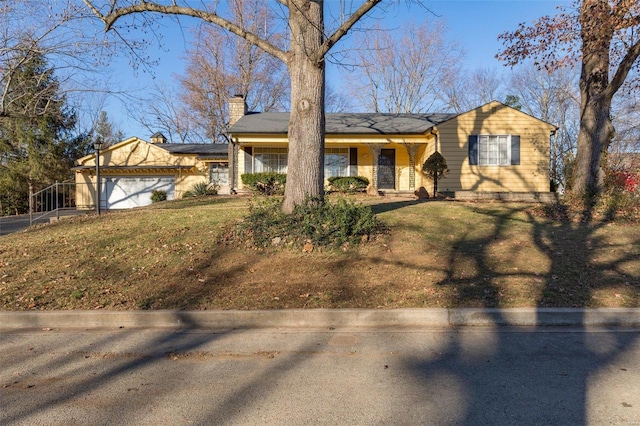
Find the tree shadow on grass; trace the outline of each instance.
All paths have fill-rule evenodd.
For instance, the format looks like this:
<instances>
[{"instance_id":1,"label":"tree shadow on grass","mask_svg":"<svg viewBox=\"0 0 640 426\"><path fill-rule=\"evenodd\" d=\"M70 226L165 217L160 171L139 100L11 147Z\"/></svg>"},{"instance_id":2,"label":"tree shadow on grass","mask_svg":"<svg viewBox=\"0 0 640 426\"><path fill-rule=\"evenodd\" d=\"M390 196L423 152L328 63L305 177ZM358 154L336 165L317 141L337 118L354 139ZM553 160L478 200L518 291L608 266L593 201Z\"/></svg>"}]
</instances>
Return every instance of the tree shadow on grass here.
<instances>
[{"instance_id":1,"label":"tree shadow on grass","mask_svg":"<svg viewBox=\"0 0 640 426\"><path fill-rule=\"evenodd\" d=\"M182 199L176 202L169 201L169 202L158 204L148 207L152 209L173 210L187 210L194 207L205 206L220 206L245 207L245 203L249 203L250 197L241 196L243 197L235 196L203 196L199 197L195 197L186 199Z\"/></svg>"},{"instance_id":2,"label":"tree shadow on grass","mask_svg":"<svg viewBox=\"0 0 640 426\"><path fill-rule=\"evenodd\" d=\"M609 365L637 342L638 334L604 331L591 336L583 326L560 335L535 326L531 329L495 329L483 335L481 341L468 329L459 329L435 356L404 356L402 366L406 375L417 378L406 392L426 400L438 393L459 404L453 424L584 424L590 421L587 396L593 389L595 375L606 371ZM627 271L628 262L637 258L640 241L636 228L629 228L628 251L619 246L607 259L594 258L593 252L602 252L607 241L600 236L607 224L562 222L552 224L539 220L518 206L495 216L495 228L488 234L461 232L446 260L445 275L439 286L453 288L449 302L453 306L501 307L505 289L501 280L517 277L533 278L540 281L537 307L541 308L561 302L570 288L577 288L573 298L577 306L589 306L598 291L616 286L637 288L639 277ZM110 388L119 378L166 361L168 354L192 352L223 337L224 333L203 333L187 340L181 332L169 332L145 342L139 353L131 352L115 365L101 371L92 371L88 365L75 366L73 362L98 353L108 353L118 342L118 336L71 350L60 341L55 357L33 373L55 380L56 375L81 377L68 386L59 388L28 404L13 404L10 411L3 414L8 423L28 422L30 418L78 400L79 396ZM207 411L206 417L212 421L231 422L242 417L242 407L249 406L278 383L277 377L307 360L299 354L280 358ZM177 281L187 277L197 281L197 272L209 271L216 258L228 261L228 267L180 295L184 304L176 307L193 308L202 297L216 297L230 282L230 278L251 274L252 255L245 258L246 262L234 262L231 250L218 249L194 264L194 271L184 269ZM528 223L530 235L536 250L544 254L548 267L539 271L516 271L494 263L491 249L517 224ZM350 282L354 272L349 270L349 259L333 259L339 291L333 297L340 302L349 302L356 296ZM113 403L121 405L121 420L136 419L142 408L127 403L127 394L123 392L114 396ZM173 294L169 287L148 296L165 300ZM621 396L617 408L620 419L624 419L625 404L634 404ZM491 315L497 324L508 320L501 311L494 310ZM438 387L444 377L457 386L444 389ZM391 262L379 256L373 263L383 268ZM315 346L303 346L302 350L318 350ZM164 396L154 395L156 401Z\"/></svg>"},{"instance_id":3,"label":"tree shadow on grass","mask_svg":"<svg viewBox=\"0 0 640 426\"><path fill-rule=\"evenodd\" d=\"M466 401L458 424L587 424L590 417L587 395L596 385L594 377L632 346L638 339L637 333L623 333L610 330L591 335L584 325L562 335L563 339L557 339L558 334L541 327L530 329L494 329L490 341L469 343L469 329L461 329L436 359L406 358L405 369L419 378L421 389L427 399L440 375L446 374L459 383L457 398ZM631 288L629 295L631 306L637 306L640 276L628 273L627 263L637 260L640 237L636 228L630 227L629 250L625 251L619 247L605 259L594 258L593 253L608 252L603 245L608 243L600 236L607 223L576 222L566 221L551 223L538 219L527 213L526 217L535 247L547 259L548 267L534 274L535 280L540 282L537 308L551 306L582 307L594 306L594 298L602 290ZM494 234L477 237L470 232L455 241L447 265L447 276L439 285L452 288L450 305L501 308L505 290L503 279L533 272L516 271L494 263L491 254L492 243L507 232L514 214L524 212L516 209L495 217ZM617 407L612 408L618 420L625 419L625 407L632 406L621 395ZM502 311L494 310L489 313L497 324L509 322ZM465 275L461 270L471 271Z\"/></svg>"},{"instance_id":4,"label":"tree shadow on grass","mask_svg":"<svg viewBox=\"0 0 640 426\"><path fill-rule=\"evenodd\" d=\"M402 201L392 201L386 202L382 201L371 204L371 208L374 214L380 214L404 208L404 207L420 205L425 203L439 201L437 200L419 200L409 199Z\"/></svg>"}]
</instances>

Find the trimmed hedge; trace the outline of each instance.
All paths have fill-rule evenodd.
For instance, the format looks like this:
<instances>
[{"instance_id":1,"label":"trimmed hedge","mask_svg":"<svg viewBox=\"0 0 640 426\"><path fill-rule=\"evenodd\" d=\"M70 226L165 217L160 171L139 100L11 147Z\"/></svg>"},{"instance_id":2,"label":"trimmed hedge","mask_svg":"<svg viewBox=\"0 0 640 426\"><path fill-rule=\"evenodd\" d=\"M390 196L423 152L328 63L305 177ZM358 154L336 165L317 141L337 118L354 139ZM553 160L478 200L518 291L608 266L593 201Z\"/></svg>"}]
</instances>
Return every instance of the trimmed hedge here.
<instances>
[{"instance_id":1,"label":"trimmed hedge","mask_svg":"<svg viewBox=\"0 0 640 426\"><path fill-rule=\"evenodd\" d=\"M286 182L286 174L271 172L264 172L260 173L250 173L241 175L241 179L243 184L250 187L252 191L260 193L264 195L276 195L283 194Z\"/></svg>"},{"instance_id":2,"label":"trimmed hedge","mask_svg":"<svg viewBox=\"0 0 640 426\"><path fill-rule=\"evenodd\" d=\"M151 199L152 203L160 202L168 200L167 199L167 192L163 190L152 190Z\"/></svg>"},{"instance_id":3,"label":"trimmed hedge","mask_svg":"<svg viewBox=\"0 0 640 426\"><path fill-rule=\"evenodd\" d=\"M345 193L360 192L365 192L369 184L369 180L365 177L359 176L334 176L329 178L328 177L329 186L329 190L332 191Z\"/></svg>"}]
</instances>

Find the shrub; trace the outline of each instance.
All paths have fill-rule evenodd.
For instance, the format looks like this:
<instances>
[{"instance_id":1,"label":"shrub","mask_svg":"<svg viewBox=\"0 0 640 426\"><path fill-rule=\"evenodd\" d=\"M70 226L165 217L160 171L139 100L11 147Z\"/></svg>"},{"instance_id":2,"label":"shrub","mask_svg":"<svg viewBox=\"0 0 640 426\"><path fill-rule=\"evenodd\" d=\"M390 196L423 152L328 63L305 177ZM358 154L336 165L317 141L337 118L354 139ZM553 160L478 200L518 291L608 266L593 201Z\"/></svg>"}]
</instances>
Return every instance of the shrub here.
<instances>
[{"instance_id":1,"label":"shrub","mask_svg":"<svg viewBox=\"0 0 640 426\"><path fill-rule=\"evenodd\" d=\"M612 220L621 219L619 220L637 221L640 217L640 199L629 192L611 191L613 192L607 192L600 198L600 206L596 206L602 211L603 218L607 220Z\"/></svg>"},{"instance_id":2,"label":"shrub","mask_svg":"<svg viewBox=\"0 0 640 426\"><path fill-rule=\"evenodd\" d=\"M605 180L605 186L607 190L620 192L625 191L633 193L640 193L640 177L638 174L628 171L614 170L607 173Z\"/></svg>"},{"instance_id":3,"label":"shrub","mask_svg":"<svg viewBox=\"0 0 640 426\"><path fill-rule=\"evenodd\" d=\"M427 174L432 177L434 184L434 188L433 193L435 198L437 194L438 179L446 176L449 171L446 160L438 151L435 151L424 163L422 167L422 172Z\"/></svg>"},{"instance_id":4,"label":"shrub","mask_svg":"<svg viewBox=\"0 0 640 426\"><path fill-rule=\"evenodd\" d=\"M367 238L377 230L377 220L370 207L340 198L334 203L330 203L327 199L309 198L295 208L291 218L299 230L306 240L312 241L313 245L338 247L345 243L358 243L363 237Z\"/></svg>"},{"instance_id":5,"label":"shrub","mask_svg":"<svg viewBox=\"0 0 640 426\"><path fill-rule=\"evenodd\" d=\"M329 186L329 190L339 192L346 193L361 192L366 191L369 181L366 177L358 176L334 176L329 178L328 177Z\"/></svg>"},{"instance_id":6,"label":"shrub","mask_svg":"<svg viewBox=\"0 0 640 426\"><path fill-rule=\"evenodd\" d=\"M269 198L258 203L254 201L251 205L247 216L230 231L225 238L234 242L260 248L264 248L274 245L301 247L308 242L312 243L315 247L340 247L346 243L355 244L369 240L370 236L381 231L383 225L378 222L370 207L341 199L332 204L327 198L308 198L300 205L295 208L293 214L285 215L281 210L281 203L279 199Z\"/></svg>"},{"instance_id":7,"label":"shrub","mask_svg":"<svg viewBox=\"0 0 640 426\"><path fill-rule=\"evenodd\" d=\"M194 197L198 197L214 195L218 195L219 186L216 182L209 184L205 182L197 182L191 186L191 188L183 193L183 198Z\"/></svg>"},{"instance_id":8,"label":"shrub","mask_svg":"<svg viewBox=\"0 0 640 426\"><path fill-rule=\"evenodd\" d=\"M629 171L613 170L608 170L605 176L605 190L599 200L599 205L596 207L603 211L604 218L610 220L618 219L629 220L637 220L640 214L640 177L635 173Z\"/></svg>"},{"instance_id":9,"label":"shrub","mask_svg":"<svg viewBox=\"0 0 640 426\"><path fill-rule=\"evenodd\" d=\"M241 179L244 185L246 185L250 187L252 191L265 195L274 195L283 194L286 182L286 174L271 172L264 172L260 173L250 173L241 175Z\"/></svg>"},{"instance_id":10,"label":"shrub","mask_svg":"<svg viewBox=\"0 0 640 426\"><path fill-rule=\"evenodd\" d=\"M167 195L166 191L162 190L153 190L151 195L151 199L152 203L154 203L163 201L167 200Z\"/></svg>"}]
</instances>

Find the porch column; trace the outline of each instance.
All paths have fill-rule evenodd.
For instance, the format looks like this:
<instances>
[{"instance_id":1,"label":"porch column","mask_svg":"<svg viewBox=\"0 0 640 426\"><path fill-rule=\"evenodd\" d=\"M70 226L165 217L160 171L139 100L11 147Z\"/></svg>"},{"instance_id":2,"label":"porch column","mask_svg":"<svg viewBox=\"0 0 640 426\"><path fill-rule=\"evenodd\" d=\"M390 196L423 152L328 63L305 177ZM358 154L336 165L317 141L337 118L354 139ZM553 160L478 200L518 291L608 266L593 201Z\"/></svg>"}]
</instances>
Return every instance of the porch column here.
<instances>
[{"instance_id":1,"label":"porch column","mask_svg":"<svg viewBox=\"0 0 640 426\"><path fill-rule=\"evenodd\" d=\"M416 144L403 143L408 153L409 159L409 190L415 190L416 175L415 166L415 161L418 149L418 145Z\"/></svg>"},{"instance_id":2,"label":"porch column","mask_svg":"<svg viewBox=\"0 0 640 426\"><path fill-rule=\"evenodd\" d=\"M376 144L370 143L365 145L367 145L370 151L372 158L372 176L371 187L369 191L370 195L378 195L378 162L382 144Z\"/></svg>"},{"instance_id":3,"label":"porch column","mask_svg":"<svg viewBox=\"0 0 640 426\"><path fill-rule=\"evenodd\" d=\"M239 151L238 143L233 141L233 139L230 139L228 154L229 158L229 190L231 194L234 194L238 185L238 149Z\"/></svg>"}]
</instances>

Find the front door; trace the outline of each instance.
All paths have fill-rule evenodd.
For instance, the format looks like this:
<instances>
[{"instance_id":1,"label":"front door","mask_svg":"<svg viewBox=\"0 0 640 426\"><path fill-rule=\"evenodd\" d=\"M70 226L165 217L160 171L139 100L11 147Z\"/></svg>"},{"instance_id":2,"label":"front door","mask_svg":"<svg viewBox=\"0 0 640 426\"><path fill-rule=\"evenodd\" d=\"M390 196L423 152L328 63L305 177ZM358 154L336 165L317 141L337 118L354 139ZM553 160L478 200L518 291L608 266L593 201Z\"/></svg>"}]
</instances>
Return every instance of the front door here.
<instances>
[{"instance_id":1,"label":"front door","mask_svg":"<svg viewBox=\"0 0 640 426\"><path fill-rule=\"evenodd\" d=\"M395 189L395 149L381 149L378 159L378 189Z\"/></svg>"}]
</instances>

